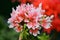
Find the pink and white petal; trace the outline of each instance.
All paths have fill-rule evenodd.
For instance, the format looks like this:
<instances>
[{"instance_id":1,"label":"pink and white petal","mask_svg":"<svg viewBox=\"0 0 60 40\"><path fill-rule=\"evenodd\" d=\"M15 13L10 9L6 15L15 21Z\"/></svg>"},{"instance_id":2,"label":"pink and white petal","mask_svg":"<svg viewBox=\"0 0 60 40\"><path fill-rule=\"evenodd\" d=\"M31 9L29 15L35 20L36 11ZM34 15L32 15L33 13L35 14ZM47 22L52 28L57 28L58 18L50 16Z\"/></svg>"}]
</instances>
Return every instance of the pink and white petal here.
<instances>
[{"instance_id":1,"label":"pink and white petal","mask_svg":"<svg viewBox=\"0 0 60 40\"><path fill-rule=\"evenodd\" d=\"M28 30L29 29L32 27L31 23L27 23Z\"/></svg>"},{"instance_id":2,"label":"pink and white petal","mask_svg":"<svg viewBox=\"0 0 60 40\"><path fill-rule=\"evenodd\" d=\"M10 24L9 27L10 28L14 28L14 26Z\"/></svg>"},{"instance_id":3,"label":"pink and white petal","mask_svg":"<svg viewBox=\"0 0 60 40\"><path fill-rule=\"evenodd\" d=\"M37 33L33 33L34 36L37 36Z\"/></svg>"}]
</instances>

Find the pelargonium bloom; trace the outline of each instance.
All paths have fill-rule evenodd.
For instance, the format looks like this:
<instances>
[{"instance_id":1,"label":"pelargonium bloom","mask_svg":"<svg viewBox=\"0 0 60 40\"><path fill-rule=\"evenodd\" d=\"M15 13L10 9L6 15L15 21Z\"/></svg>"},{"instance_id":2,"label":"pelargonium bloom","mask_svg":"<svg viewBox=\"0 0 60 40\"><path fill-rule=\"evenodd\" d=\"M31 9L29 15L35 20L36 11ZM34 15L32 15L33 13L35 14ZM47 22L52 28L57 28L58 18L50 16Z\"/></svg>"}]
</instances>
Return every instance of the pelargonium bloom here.
<instances>
[{"instance_id":1,"label":"pelargonium bloom","mask_svg":"<svg viewBox=\"0 0 60 40\"><path fill-rule=\"evenodd\" d=\"M28 28L30 28L34 29L39 27L39 22L38 21L41 16L42 15L43 15L44 10L41 9L41 5L39 9L39 7L37 8L32 8L32 9L28 11L28 15L27 16L29 20L29 22L27 24Z\"/></svg>"},{"instance_id":2,"label":"pelargonium bloom","mask_svg":"<svg viewBox=\"0 0 60 40\"><path fill-rule=\"evenodd\" d=\"M51 20L53 17L48 17L48 16L44 17L44 12L46 11L42 9L42 3L39 4L39 7L38 7L37 8L33 6L33 4L30 5L28 4L26 5L26 4L22 4L17 6L16 10L13 8L12 13L11 13L11 18L8 19L8 22L10 25L9 28L14 28L14 30L16 30L18 32L22 31L24 27L23 25L26 24L27 27L30 30L30 33L32 33L34 36L37 36L38 33L41 28L40 27L42 26L42 27L47 29L50 28L51 25L51 21L53 21ZM40 22L42 22L41 25ZM43 20L41 21L41 20ZM43 18L44 17L44 18ZM45 20L45 21L44 21Z\"/></svg>"},{"instance_id":3,"label":"pelargonium bloom","mask_svg":"<svg viewBox=\"0 0 60 40\"><path fill-rule=\"evenodd\" d=\"M58 15L60 12L60 0L31 0L31 3L36 7L38 7L39 3L43 3L42 4L43 7L41 7L45 10L45 14L49 16L54 15L54 20L53 18L52 24L53 26L46 31L48 31L52 29L54 29L59 32L60 32L59 28L60 30L59 26L60 28L59 24L60 24L59 22L60 18L56 16L60 16L60 15ZM56 21L56 22L55 23L55 21ZM57 22L58 22L58 23L57 24Z\"/></svg>"},{"instance_id":4,"label":"pelargonium bloom","mask_svg":"<svg viewBox=\"0 0 60 40\"><path fill-rule=\"evenodd\" d=\"M42 27L44 27L46 29L51 28L49 27L53 25L51 25L52 20L51 19L55 16L51 15L50 17L48 16L44 19L40 21L42 21L42 25L41 23Z\"/></svg>"},{"instance_id":5,"label":"pelargonium bloom","mask_svg":"<svg viewBox=\"0 0 60 40\"><path fill-rule=\"evenodd\" d=\"M30 34L33 34L34 36L38 36L36 35L41 33L37 30L40 30L36 28L35 30L31 29L30 28L30 32L29 30Z\"/></svg>"}]
</instances>

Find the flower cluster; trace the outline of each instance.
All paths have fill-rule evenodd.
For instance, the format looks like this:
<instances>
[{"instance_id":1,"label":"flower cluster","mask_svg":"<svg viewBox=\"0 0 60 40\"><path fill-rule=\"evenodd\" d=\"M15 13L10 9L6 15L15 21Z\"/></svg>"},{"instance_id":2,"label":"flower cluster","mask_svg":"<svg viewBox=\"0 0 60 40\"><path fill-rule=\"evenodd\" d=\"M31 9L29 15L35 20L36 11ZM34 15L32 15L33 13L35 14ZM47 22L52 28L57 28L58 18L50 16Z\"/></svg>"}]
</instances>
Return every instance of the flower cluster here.
<instances>
[{"instance_id":1,"label":"flower cluster","mask_svg":"<svg viewBox=\"0 0 60 40\"><path fill-rule=\"evenodd\" d=\"M28 3L27 2L31 3L36 7L38 7L39 4L42 3L42 7L45 11L45 14L49 16L54 15L54 18L52 23L53 27L52 25L47 31L45 28L45 32L46 30L49 34L51 30L57 30L55 31L60 32L60 0L27 0L29 1L25 0L24 3ZM23 3L22 0L21 1L21 3Z\"/></svg>"},{"instance_id":2,"label":"flower cluster","mask_svg":"<svg viewBox=\"0 0 60 40\"><path fill-rule=\"evenodd\" d=\"M41 28L42 27L46 29L50 28L50 26L53 26L51 24L53 16L54 15L48 16L44 14L45 12L46 11L42 9L42 4L41 2L37 8L32 5L34 4L26 4L28 5L24 4L19 5L16 7L16 11L13 7L12 9L11 18L8 19L8 21L9 25L10 23L9 28L14 28L14 30L16 30L18 32L22 31L24 26L22 25L26 24L26 26L29 30L30 34L34 34L32 35L37 36L37 34L40 34L40 31L39 31Z\"/></svg>"}]
</instances>

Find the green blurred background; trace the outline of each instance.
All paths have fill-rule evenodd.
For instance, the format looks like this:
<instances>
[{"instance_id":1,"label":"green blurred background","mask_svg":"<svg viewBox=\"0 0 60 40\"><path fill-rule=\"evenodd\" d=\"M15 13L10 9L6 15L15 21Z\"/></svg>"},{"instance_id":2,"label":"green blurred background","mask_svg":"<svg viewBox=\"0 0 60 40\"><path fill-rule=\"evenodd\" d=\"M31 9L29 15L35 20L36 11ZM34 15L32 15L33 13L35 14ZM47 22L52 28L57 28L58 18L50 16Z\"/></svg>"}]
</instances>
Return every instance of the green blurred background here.
<instances>
[{"instance_id":1,"label":"green blurred background","mask_svg":"<svg viewBox=\"0 0 60 40\"><path fill-rule=\"evenodd\" d=\"M12 7L16 8L15 7L19 4L17 2L13 3L12 4L11 0L0 0L0 40L18 40L19 37L19 33L15 32L13 29L9 29L7 21L10 16L11 10L12 12Z\"/></svg>"}]
</instances>

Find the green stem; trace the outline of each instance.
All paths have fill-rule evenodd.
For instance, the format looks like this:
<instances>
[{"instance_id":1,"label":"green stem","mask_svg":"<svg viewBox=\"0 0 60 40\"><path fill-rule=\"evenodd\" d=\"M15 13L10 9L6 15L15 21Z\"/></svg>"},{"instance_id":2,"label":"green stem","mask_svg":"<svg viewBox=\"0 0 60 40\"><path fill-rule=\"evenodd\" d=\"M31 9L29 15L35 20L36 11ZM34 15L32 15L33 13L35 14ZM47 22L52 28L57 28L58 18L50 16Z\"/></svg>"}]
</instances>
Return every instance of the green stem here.
<instances>
[{"instance_id":1,"label":"green stem","mask_svg":"<svg viewBox=\"0 0 60 40\"><path fill-rule=\"evenodd\" d=\"M24 24L22 31L21 31L19 36L19 40L22 40L25 32L26 24Z\"/></svg>"}]
</instances>

